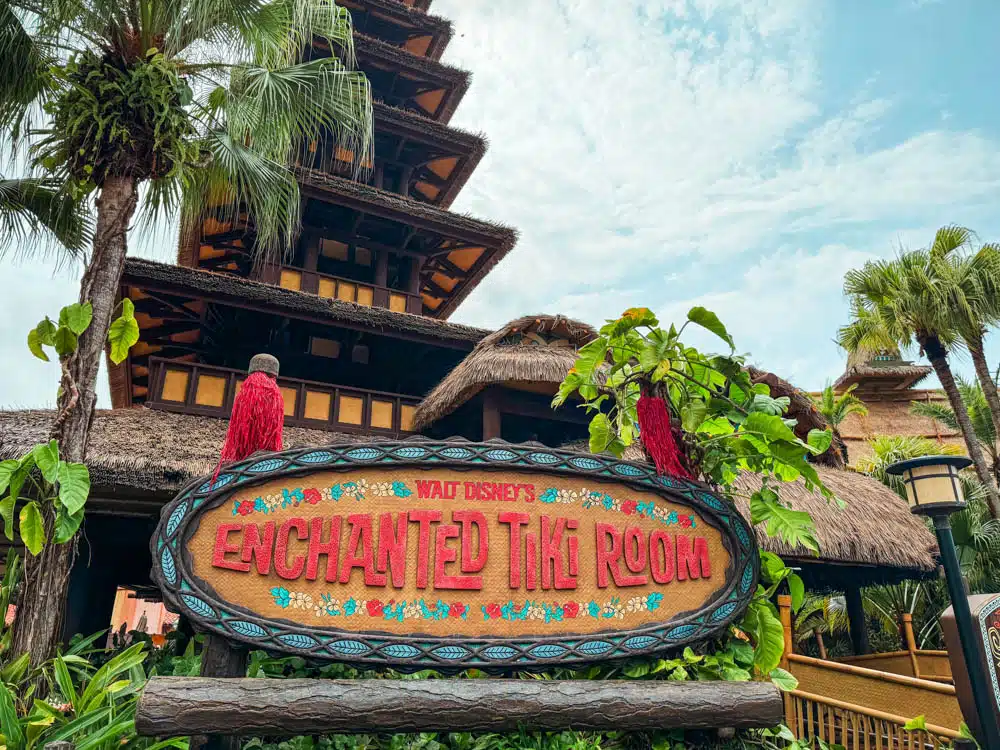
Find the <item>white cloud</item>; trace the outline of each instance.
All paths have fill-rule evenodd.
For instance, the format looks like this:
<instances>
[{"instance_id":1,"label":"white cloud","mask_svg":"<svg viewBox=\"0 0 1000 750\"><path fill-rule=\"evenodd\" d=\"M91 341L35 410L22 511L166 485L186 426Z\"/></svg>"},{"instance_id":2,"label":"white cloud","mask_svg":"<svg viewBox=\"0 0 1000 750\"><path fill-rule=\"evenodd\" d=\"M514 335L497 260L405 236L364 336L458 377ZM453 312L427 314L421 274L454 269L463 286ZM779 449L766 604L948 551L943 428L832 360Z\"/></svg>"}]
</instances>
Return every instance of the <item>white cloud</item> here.
<instances>
[{"instance_id":1,"label":"white cloud","mask_svg":"<svg viewBox=\"0 0 1000 750\"><path fill-rule=\"evenodd\" d=\"M488 133L492 149L458 200L455 208L513 224L521 230L520 244L458 311L454 319L494 326L525 312L558 311L597 322L637 303L671 311L670 299L718 301L721 316L732 310L740 343L776 370L802 377L813 387L840 370L839 354L827 344L844 317L839 285L843 271L872 252L890 253L894 232L924 243L932 226L962 220L987 231L985 206L1000 197L1000 153L996 142L974 131L886 132L894 102L869 94L873 81L859 80L856 100L838 110L827 102L815 50L823 32L814 4L751 2L619 2L611 8L602 0L566 2L435 0L433 11L453 19L458 34L446 52L445 61L474 70L473 84L452 123ZM774 339L790 338L793 327L807 337L788 350L773 346ZM751 316L763 315L768 323L750 326ZM774 292L775 284L788 291L784 301ZM796 312L792 319L775 304Z\"/></svg>"},{"instance_id":2,"label":"white cloud","mask_svg":"<svg viewBox=\"0 0 1000 750\"><path fill-rule=\"evenodd\" d=\"M925 243L936 225L958 221L978 228L987 238L1000 236L992 209L1000 195L1000 152L995 136L961 128L960 114L935 122L933 130L901 130L893 92L878 92L878 80L856 80L853 98L831 102L822 60L816 57L826 33L818 5L804 0L528 0L434 0L433 12L453 19L456 32L444 60L474 71L473 83L452 124L488 134L492 147L454 208L517 226L522 234L519 245L457 312L454 320L494 326L524 313L556 311L597 322L633 305L649 305L665 316L681 316L692 303L715 308L758 362L810 388L839 373L842 359L830 341L845 315L839 287L843 271L874 254L891 254L895 242ZM0 278L0 358L0 405L25 406L52 403L56 377L54 366L31 361L23 343L28 327L76 297L76 281L65 275L53 282L46 266L3 263ZM168 232L159 242L158 258L168 259L174 238Z\"/></svg>"}]
</instances>

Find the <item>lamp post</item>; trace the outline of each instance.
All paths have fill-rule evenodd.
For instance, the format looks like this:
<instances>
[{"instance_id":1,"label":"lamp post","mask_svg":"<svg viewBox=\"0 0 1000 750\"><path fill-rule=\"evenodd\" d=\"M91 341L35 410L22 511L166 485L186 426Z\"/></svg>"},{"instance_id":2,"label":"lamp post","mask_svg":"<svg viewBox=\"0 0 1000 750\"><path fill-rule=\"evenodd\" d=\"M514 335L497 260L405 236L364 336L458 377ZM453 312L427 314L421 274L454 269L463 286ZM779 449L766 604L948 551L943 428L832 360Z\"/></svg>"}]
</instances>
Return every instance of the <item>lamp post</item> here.
<instances>
[{"instance_id":1,"label":"lamp post","mask_svg":"<svg viewBox=\"0 0 1000 750\"><path fill-rule=\"evenodd\" d=\"M893 463L886 469L890 474L901 475L911 513L929 516L933 522L962 650L985 747L1000 748L1000 729L995 720L995 712L990 700L992 692L989 676L984 673L976 642L977 636L950 525L950 515L965 508L966 504L958 472L973 462L964 456L927 456Z\"/></svg>"}]
</instances>

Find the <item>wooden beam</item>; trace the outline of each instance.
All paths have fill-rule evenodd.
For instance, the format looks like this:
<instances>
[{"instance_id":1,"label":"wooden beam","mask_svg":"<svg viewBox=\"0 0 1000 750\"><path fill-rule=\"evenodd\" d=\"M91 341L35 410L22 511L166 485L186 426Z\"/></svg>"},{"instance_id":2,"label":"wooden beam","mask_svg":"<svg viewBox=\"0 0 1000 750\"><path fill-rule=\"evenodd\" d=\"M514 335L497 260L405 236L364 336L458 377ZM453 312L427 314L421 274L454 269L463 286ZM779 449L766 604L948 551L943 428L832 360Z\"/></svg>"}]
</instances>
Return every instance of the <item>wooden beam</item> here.
<instances>
[{"instance_id":1,"label":"wooden beam","mask_svg":"<svg viewBox=\"0 0 1000 750\"><path fill-rule=\"evenodd\" d=\"M298 679L277 680L176 677L151 677L140 698L134 723L140 736L170 736L202 733L283 736L337 733L488 732L547 731L646 731L692 729L770 727L784 720L781 692L771 682L526 680L510 679L450 680L332 680Z\"/></svg>"},{"instance_id":2,"label":"wooden beam","mask_svg":"<svg viewBox=\"0 0 1000 750\"><path fill-rule=\"evenodd\" d=\"M845 597L849 621L849 629L853 648L855 655L862 655L871 653L867 624L863 608L861 589L859 585L848 585L845 591Z\"/></svg>"}]
</instances>

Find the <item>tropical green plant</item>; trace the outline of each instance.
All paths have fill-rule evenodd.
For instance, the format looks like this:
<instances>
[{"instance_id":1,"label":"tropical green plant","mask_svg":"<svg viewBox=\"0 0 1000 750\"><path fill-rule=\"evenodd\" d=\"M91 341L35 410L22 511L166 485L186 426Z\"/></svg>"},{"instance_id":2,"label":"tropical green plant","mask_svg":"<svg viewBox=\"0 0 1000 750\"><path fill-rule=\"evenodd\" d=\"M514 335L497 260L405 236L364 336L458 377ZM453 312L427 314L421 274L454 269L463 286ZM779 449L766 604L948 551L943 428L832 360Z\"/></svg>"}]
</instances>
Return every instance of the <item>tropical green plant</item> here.
<instances>
[{"instance_id":1,"label":"tropical green plant","mask_svg":"<svg viewBox=\"0 0 1000 750\"><path fill-rule=\"evenodd\" d=\"M0 179L0 235L4 238L3 242L22 247L33 242L38 243L42 249L68 251L72 255L80 254L91 237L88 217L81 203L62 191L59 181L49 178Z\"/></svg>"},{"instance_id":2,"label":"tropical green plant","mask_svg":"<svg viewBox=\"0 0 1000 750\"><path fill-rule=\"evenodd\" d=\"M905 491L897 475L889 474L887 470L890 465L899 461L931 455L962 455L962 450L959 446L951 444L942 444L930 439L917 436L901 435L877 435L867 442L871 455L856 462L857 469L897 491L905 499Z\"/></svg>"},{"instance_id":3,"label":"tropical green plant","mask_svg":"<svg viewBox=\"0 0 1000 750\"><path fill-rule=\"evenodd\" d=\"M827 383L819 398L814 398L817 407L832 427L837 428L850 414L857 414L863 416L868 415L868 409L862 400L853 394L858 384L853 384L839 395L835 392L832 384Z\"/></svg>"},{"instance_id":4,"label":"tropical green plant","mask_svg":"<svg viewBox=\"0 0 1000 750\"><path fill-rule=\"evenodd\" d=\"M326 135L357 155L356 165L368 163L372 147L371 88L363 75L353 71L353 34L349 12L328 0L77 0L49 3L9 0L0 12L0 132L18 149L26 148L30 167L73 199L92 201L96 211L93 239L82 276L79 303L91 306L92 323L79 337L76 355L67 366L76 391L63 388L58 399L59 418L52 433L67 461L83 462L96 398L96 380L111 322L127 247L127 233L142 198L142 216L148 220L180 212L185 231L198 225L206 211L231 219L245 212L252 218L256 252L273 254L290 247L299 224L300 198L297 183L288 166L297 150ZM34 665L53 654L72 556L63 546L58 554L44 554L27 560L28 576L51 580L52 587L23 598L15 627L15 648L30 651ZM301 62L302 51L316 38L327 38L337 55Z\"/></svg>"},{"instance_id":5,"label":"tropical green plant","mask_svg":"<svg viewBox=\"0 0 1000 750\"><path fill-rule=\"evenodd\" d=\"M904 251L896 259L871 261L845 275L844 291L851 301L851 321L838 330L838 343L848 351L906 350L916 343L933 367L955 414L970 457L985 488L994 517L1000 516L1000 498L966 410L948 360L948 350L959 344L959 335L954 324L953 301L962 294L954 282L953 274L943 272L944 266L930 251Z\"/></svg>"},{"instance_id":6,"label":"tropical green plant","mask_svg":"<svg viewBox=\"0 0 1000 750\"><path fill-rule=\"evenodd\" d=\"M974 383L959 376L956 380L958 389L972 425L975 436L982 449L989 459L991 471L996 482L1000 482L1000 454L997 447L998 436L984 390L978 382ZM959 423L954 412L950 407L940 403L928 401L913 401L910 410L913 414L933 419L954 430L960 430Z\"/></svg>"},{"instance_id":7,"label":"tropical green plant","mask_svg":"<svg viewBox=\"0 0 1000 750\"><path fill-rule=\"evenodd\" d=\"M968 350L985 403L987 415L992 423L994 435L1000 434L1000 396L985 355L984 339L987 329L1000 322L1000 245L989 243L973 248L972 234L968 229L956 226L949 226L938 230L930 249L930 256L940 277L948 282L949 293L947 299L952 324Z\"/></svg>"},{"instance_id":8,"label":"tropical green plant","mask_svg":"<svg viewBox=\"0 0 1000 750\"><path fill-rule=\"evenodd\" d=\"M31 692L20 694L7 684L0 683L0 747L9 750L35 750L50 742L69 741L79 750L117 750L122 747L149 750L161 750L168 747L187 748L187 741L178 739L157 742L135 736L134 717L138 694L147 679L142 666L145 658L144 644L136 644L96 668L83 656L74 653L56 656L45 671L50 675L55 690L44 701L32 696Z\"/></svg>"}]
</instances>

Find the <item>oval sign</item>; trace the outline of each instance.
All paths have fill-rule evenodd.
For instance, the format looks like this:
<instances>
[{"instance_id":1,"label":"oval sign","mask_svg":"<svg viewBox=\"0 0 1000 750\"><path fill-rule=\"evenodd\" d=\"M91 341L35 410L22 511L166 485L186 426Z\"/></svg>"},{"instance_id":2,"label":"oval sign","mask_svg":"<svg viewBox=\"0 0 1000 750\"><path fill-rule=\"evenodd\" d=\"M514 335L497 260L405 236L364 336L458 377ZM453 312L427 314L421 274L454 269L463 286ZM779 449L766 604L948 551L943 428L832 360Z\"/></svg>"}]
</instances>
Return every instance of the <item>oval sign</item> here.
<instances>
[{"instance_id":1,"label":"oval sign","mask_svg":"<svg viewBox=\"0 0 1000 750\"><path fill-rule=\"evenodd\" d=\"M619 659L673 648L708 637L739 617L756 588L760 564L753 534L740 514L703 484L657 476L650 467L605 457L522 445L410 440L301 449L260 455L226 468L213 485L208 477L192 483L164 508L152 545L155 578L171 608L186 615L199 628L255 647L312 657L407 668L529 668Z\"/></svg>"}]
</instances>

